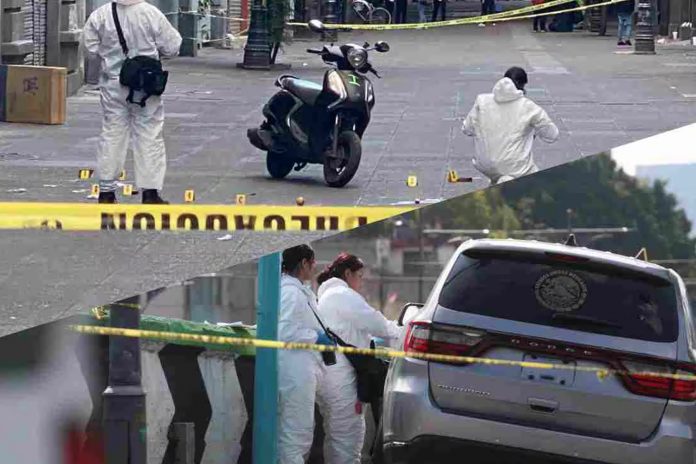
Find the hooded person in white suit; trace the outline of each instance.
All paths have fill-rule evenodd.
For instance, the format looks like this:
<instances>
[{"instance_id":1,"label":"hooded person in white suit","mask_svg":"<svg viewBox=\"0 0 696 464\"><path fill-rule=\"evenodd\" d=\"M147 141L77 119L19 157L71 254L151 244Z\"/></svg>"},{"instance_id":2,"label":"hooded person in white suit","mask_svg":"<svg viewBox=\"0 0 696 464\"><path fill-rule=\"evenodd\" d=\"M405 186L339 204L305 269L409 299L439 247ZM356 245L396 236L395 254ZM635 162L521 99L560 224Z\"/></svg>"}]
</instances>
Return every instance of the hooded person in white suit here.
<instances>
[{"instance_id":1,"label":"hooded person in white suit","mask_svg":"<svg viewBox=\"0 0 696 464\"><path fill-rule=\"evenodd\" d=\"M505 77L496 83L492 93L482 94L478 96L462 127L464 133L475 138L476 155L473 162L476 169L489 178L492 185L537 172L539 168L534 161L532 151L533 141L537 137L548 143L554 143L559 137L559 130L542 108L525 96L525 87L528 81L526 72L517 66L506 71Z\"/></svg>"},{"instance_id":2,"label":"hooded person in white suit","mask_svg":"<svg viewBox=\"0 0 696 464\"><path fill-rule=\"evenodd\" d=\"M369 348L372 337L378 337L391 341L397 340L401 330L395 321L389 321L378 311L371 307L361 294L364 264L359 258L353 255L342 253L335 260L318 278L319 314L328 328L348 344L361 348ZM335 365L324 367L324 375L320 378L319 403L324 422L326 436L324 457L327 464L359 464L365 435L365 422L361 404L357 396L357 381L355 369L345 355L337 352Z\"/></svg>"},{"instance_id":3,"label":"hooded person in white suit","mask_svg":"<svg viewBox=\"0 0 696 464\"><path fill-rule=\"evenodd\" d=\"M117 179L124 164L130 141L134 152L136 186L142 191L142 203L167 203L158 195L163 186L166 168L166 155L163 134L164 114L161 96L150 96L144 107L126 101L130 89L119 83L119 74L126 57L121 46L112 12L112 3L108 3L93 11L86 22L83 33L83 44L88 53L97 55L101 58L100 99L103 117L102 130L97 152L97 162L100 192L99 203L114 203ZM180 35L159 9L143 0L116 0L119 21L129 52L129 57L144 56L158 59L162 56L174 56L178 54L182 39ZM140 95L133 100L139 101Z\"/></svg>"}]
</instances>

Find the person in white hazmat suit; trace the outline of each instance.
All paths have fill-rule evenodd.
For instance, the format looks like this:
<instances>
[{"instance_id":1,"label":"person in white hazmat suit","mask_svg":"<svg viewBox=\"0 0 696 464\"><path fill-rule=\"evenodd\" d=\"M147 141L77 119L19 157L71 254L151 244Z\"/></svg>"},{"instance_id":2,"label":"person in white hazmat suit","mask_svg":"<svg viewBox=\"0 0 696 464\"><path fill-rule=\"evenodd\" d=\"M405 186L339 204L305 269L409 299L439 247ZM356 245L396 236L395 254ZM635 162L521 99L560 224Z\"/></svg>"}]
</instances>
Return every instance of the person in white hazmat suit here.
<instances>
[{"instance_id":1,"label":"person in white hazmat suit","mask_svg":"<svg viewBox=\"0 0 696 464\"><path fill-rule=\"evenodd\" d=\"M317 398L317 390L324 371L324 365L321 353L315 351L295 350L279 350L278 355L279 414L278 429L278 463L283 464L304 464L313 442L315 402ZM318 318L316 297L312 290L303 283L313 279L315 266L314 251L307 245L301 245L283 250L282 259L281 297L278 327L278 340L285 342L292 342L333 345Z\"/></svg>"},{"instance_id":2,"label":"person in white hazmat suit","mask_svg":"<svg viewBox=\"0 0 696 464\"><path fill-rule=\"evenodd\" d=\"M162 189L166 170L166 156L163 135L164 113L161 97L153 95L147 101L144 107L126 101L130 89L119 83L119 74L125 58L118 36L110 2L93 11L83 28L83 44L88 53L95 54L101 58L100 99L103 116L101 137L98 144L97 161L100 192L99 203L114 203L118 176L124 165L129 143L132 142L135 166L135 180L137 188L142 192L142 202L148 204L166 203L157 193ZM146 56L157 59L161 56L174 56L178 54L182 39L180 35L159 9L143 0L116 0L119 20L129 52L129 57ZM137 91L134 100L139 102L141 95Z\"/></svg>"},{"instance_id":3,"label":"person in white hazmat suit","mask_svg":"<svg viewBox=\"0 0 696 464\"><path fill-rule=\"evenodd\" d=\"M493 185L533 173L539 170L533 159L532 149L533 141L537 136L547 143L554 143L559 138L559 130L542 108L526 97L524 88L528 81L526 72L522 68L512 67L506 72L504 77L495 84L492 93L478 95L474 105L463 123L462 129L465 134L475 137L476 155L473 160L474 167L488 178Z\"/></svg>"},{"instance_id":4,"label":"person in white hazmat suit","mask_svg":"<svg viewBox=\"0 0 696 464\"><path fill-rule=\"evenodd\" d=\"M401 330L395 321L388 320L378 311L370 306L362 295L364 264L358 257L343 252L334 261L316 280L320 285L318 292L319 315L329 329L348 344L361 348L369 348L372 336L379 337L392 342L398 339ZM359 464L365 435L365 423L362 407L357 395L357 379L355 369L345 355L337 352L335 365L325 367L325 375L321 378L319 392L319 406L323 417L326 436L324 457L327 464Z\"/></svg>"}]
</instances>

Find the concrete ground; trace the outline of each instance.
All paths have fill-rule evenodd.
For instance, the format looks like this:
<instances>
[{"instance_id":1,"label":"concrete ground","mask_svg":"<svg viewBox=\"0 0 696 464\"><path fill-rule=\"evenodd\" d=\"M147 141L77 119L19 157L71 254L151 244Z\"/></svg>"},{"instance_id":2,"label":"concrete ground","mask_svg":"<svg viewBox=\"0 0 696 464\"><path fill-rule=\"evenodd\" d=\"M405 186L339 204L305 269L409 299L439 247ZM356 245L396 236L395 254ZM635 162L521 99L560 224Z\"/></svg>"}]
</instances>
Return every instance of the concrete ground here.
<instances>
[{"instance_id":1,"label":"concrete ground","mask_svg":"<svg viewBox=\"0 0 696 464\"><path fill-rule=\"evenodd\" d=\"M243 58L240 50L204 49L198 58L179 58L166 62L172 80L165 97L167 119L165 132L169 161L164 197L181 203L185 189L194 188L199 203L229 203L237 193L253 193L251 204L291 204L296 196L303 196L309 205L371 205L450 197L485 187L486 183L449 184L444 180L447 168L454 168L463 176L476 176L470 160L474 143L460 133L460 118L465 117L478 93L488 91L508 66L521 65L531 74L527 94L546 109L562 130L561 140L552 145L538 143L534 153L539 166L546 168L694 122L696 115L695 49L682 47L660 47L656 56L636 56L617 52L614 38L581 32L562 34L533 34L527 21L480 28L471 26L427 30L341 34L340 41L386 40L392 45L391 53L371 57L384 79L374 79L377 103L372 122L365 136L362 163L354 180L344 189L330 189L324 186L319 165L291 175L286 181L271 181L266 175L263 155L247 142L245 130L261 122L260 109L274 91L273 82L279 72L253 72L234 67ZM1 231L0 244L4 265L0 273L0 335L139 292L226 267L290 244L284 235L234 234L232 241L216 241L222 234L106 233L86 234L31 231ZM100 127L98 94L87 89L69 100L69 121L61 127L0 124L0 201L85 201L90 182L76 180L78 169L94 167L94 155ZM296 41L279 56L279 61L293 65L292 74L319 80L325 68L317 58L303 53L313 43ZM408 175L419 176L419 188L410 190L404 183ZM308 234L287 239L297 242L320 236Z\"/></svg>"}]
</instances>

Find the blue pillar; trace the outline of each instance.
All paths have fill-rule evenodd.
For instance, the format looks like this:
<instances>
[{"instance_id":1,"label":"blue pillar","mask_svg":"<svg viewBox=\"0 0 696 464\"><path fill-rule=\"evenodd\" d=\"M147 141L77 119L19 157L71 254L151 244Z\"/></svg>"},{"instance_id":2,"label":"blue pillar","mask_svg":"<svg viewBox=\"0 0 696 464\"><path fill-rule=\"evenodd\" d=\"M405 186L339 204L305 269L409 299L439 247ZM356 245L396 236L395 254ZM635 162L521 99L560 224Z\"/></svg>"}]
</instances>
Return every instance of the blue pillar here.
<instances>
[{"instance_id":1,"label":"blue pillar","mask_svg":"<svg viewBox=\"0 0 696 464\"><path fill-rule=\"evenodd\" d=\"M256 350L253 419L253 462L261 464L277 464L277 413L278 393L277 350L260 348ZM280 253L274 253L260 258L258 268L257 339L277 340L278 317L280 304Z\"/></svg>"}]
</instances>

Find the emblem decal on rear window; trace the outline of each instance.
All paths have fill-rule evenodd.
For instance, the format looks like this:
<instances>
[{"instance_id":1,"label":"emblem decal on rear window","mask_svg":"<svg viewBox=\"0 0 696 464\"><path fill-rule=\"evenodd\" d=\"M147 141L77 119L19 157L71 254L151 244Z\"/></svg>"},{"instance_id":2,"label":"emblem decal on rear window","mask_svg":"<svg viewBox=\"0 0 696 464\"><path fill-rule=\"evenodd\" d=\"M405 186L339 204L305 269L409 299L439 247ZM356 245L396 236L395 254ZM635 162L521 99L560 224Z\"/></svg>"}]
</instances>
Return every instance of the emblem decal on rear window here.
<instances>
[{"instance_id":1,"label":"emblem decal on rear window","mask_svg":"<svg viewBox=\"0 0 696 464\"><path fill-rule=\"evenodd\" d=\"M587 295L587 287L584 281L576 274L568 271L558 270L543 275L535 284L535 295L540 304L549 309L555 311L566 312L575 310L581 307L585 302Z\"/></svg>"}]
</instances>

